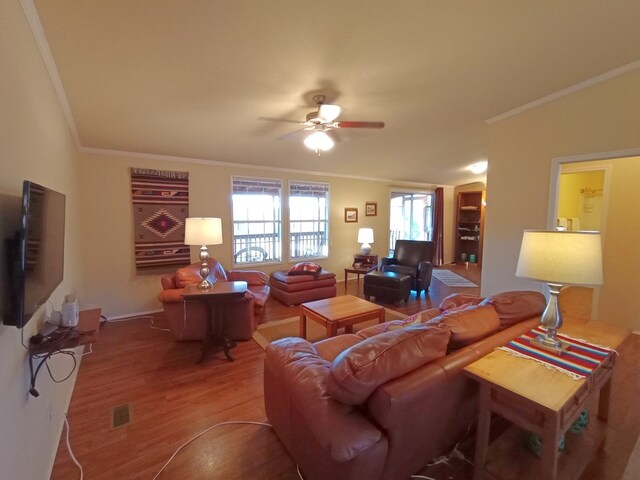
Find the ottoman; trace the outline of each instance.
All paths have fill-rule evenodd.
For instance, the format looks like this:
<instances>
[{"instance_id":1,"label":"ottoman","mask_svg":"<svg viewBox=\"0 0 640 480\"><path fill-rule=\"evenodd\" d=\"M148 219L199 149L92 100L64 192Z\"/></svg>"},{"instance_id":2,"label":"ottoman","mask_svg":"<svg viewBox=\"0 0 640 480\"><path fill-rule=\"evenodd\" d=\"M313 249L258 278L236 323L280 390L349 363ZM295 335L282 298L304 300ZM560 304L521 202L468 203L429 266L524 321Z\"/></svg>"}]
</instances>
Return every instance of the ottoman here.
<instances>
[{"instance_id":1,"label":"ottoman","mask_svg":"<svg viewBox=\"0 0 640 480\"><path fill-rule=\"evenodd\" d=\"M287 305L295 305L311 301L334 297L336 296L336 277L334 273L322 269L319 275L287 275L287 271L281 271L275 272L270 275L271 296L283 303Z\"/></svg>"},{"instance_id":2,"label":"ottoman","mask_svg":"<svg viewBox=\"0 0 640 480\"><path fill-rule=\"evenodd\" d=\"M373 271L364 276L364 295L366 300L369 300L372 295L377 298L383 298L388 299L394 302L402 300L408 302L411 290L411 276L390 272Z\"/></svg>"}]
</instances>

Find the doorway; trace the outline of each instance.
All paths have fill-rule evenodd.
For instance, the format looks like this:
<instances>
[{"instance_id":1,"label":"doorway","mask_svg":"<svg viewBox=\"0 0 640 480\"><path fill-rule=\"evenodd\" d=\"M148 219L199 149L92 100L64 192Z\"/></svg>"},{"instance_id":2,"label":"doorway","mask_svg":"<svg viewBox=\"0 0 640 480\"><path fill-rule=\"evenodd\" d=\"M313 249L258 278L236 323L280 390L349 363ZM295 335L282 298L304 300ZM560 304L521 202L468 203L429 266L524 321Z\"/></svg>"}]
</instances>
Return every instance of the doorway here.
<instances>
[{"instance_id":1,"label":"doorway","mask_svg":"<svg viewBox=\"0 0 640 480\"><path fill-rule=\"evenodd\" d=\"M640 288L640 277L637 273L640 267L637 245L634 239L640 228L640 217L635 206L640 176L640 149L607 154L560 158L554 159L552 164L548 218L548 229L556 228L560 224L566 224L566 229L599 229L602 235L604 284L596 289L571 289L590 291L591 307L583 309L587 319L620 325L640 332L640 319L637 314L640 304L637 292ZM562 198L565 194L562 187L573 182L573 210L564 210ZM575 179L582 179L577 185Z\"/></svg>"},{"instance_id":2,"label":"doorway","mask_svg":"<svg viewBox=\"0 0 640 480\"><path fill-rule=\"evenodd\" d=\"M389 254L393 255L396 240L400 239L417 240L432 240L433 232L433 210L434 196L433 192L417 191L391 191L390 198L390 235Z\"/></svg>"}]
</instances>

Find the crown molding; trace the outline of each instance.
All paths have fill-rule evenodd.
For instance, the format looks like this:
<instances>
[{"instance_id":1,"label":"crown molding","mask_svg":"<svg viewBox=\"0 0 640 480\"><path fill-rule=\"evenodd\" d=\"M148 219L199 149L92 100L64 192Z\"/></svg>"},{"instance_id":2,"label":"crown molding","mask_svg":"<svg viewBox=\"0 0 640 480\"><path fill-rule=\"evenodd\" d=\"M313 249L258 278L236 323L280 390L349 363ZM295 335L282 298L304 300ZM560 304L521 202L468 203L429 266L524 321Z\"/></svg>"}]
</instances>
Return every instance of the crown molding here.
<instances>
[{"instance_id":1,"label":"crown molding","mask_svg":"<svg viewBox=\"0 0 640 480\"><path fill-rule=\"evenodd\" d=\"M559 91L538 99L506 112L485 120L485 123L492 124L505 119L537 107L555 100L606 81L638 68L640 67L640 60L638 60L617 68Z\"/></svg>"},{"instance_id":2,"label":"crown molding","mask_svg":"<svg viewBox=\"0 0 640 480\"><path fill-rule=\"evenodd\" d=\"M73 115L56 65L49 45L35 6L32 0L20 0L21 5L44 63L60 105L72 137L78 149L81 145L79 135Z\"/></svg>"},{"instance_id":3,"label":"crown molding","mask_svg":"<svg viewBox=\"0 0 640 480\"><path fill-rule=\"evenodd\" d=\"M268 171L310 175L315 176L329 177L387 183L400 183L407 186L426 187L433 188L447 185L436 185L427 183L406 181L397 179L392 179L343 174L319 171L313 171L280 167L274 167L261 165L229 162L177 156L159 154L135 152L80 146L77 149L82 153L109 156L134 158L158 161L165 161L187 163L242 169L254 169Z\"/></svg>"}]
</instances>

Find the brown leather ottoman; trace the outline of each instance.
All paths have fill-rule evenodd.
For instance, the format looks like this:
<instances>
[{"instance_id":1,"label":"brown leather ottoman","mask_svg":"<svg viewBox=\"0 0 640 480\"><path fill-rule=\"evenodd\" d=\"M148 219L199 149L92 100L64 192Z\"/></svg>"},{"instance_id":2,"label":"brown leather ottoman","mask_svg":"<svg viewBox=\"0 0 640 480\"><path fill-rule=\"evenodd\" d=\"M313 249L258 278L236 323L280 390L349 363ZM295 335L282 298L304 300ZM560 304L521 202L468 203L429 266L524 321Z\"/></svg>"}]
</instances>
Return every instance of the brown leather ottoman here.
<instances>
[{"instance_id":1,"label":"brown leather ottoman","mask_svg":"<svg viewBox=\"0 0 640 480\"><path fill-rule=\"evenodd\" d=\"M336 296L336 277L334 273L322 270L318 276L310 275L287 275L286 271L273 272L270 276L271 296L283 303L287 305L295 305L306 302L328 298Z\"/></svg>"},{"instance_id":2,"label":"brown leather ottoman","mask_svg":"<svg viewBox=\"0 0 640 480\"><path fill-rule=\"evenodd\" d=\"M407 303L411 292L411 276L390 272L373 271L364 276L364 296L367 301L372 295L377 299L382 298L390 300L394 302L403 300Z\"/></svg>"}]
</instances>

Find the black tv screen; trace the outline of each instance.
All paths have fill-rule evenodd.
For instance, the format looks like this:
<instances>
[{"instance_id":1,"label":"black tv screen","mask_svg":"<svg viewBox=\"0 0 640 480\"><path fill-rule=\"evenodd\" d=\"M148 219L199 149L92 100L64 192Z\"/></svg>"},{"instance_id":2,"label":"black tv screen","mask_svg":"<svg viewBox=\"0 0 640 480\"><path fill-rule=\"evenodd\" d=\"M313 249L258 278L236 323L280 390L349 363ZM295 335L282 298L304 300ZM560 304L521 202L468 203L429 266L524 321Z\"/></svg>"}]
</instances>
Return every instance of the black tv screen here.
<instances>
[{"instance_id":1,"label":"black tv screen","mask_svg":"<svg viewBox=\"0 0 640 480\"><path fill-rule=\"evenodd\" d=\"M9 261L10 306L4 320L4 325L14 325L21 328L29 321L40 306L44 304L63 279L64 263L65 195L26 180L23 185L21 224L18 229L13 243L9 243L7 250Z\"/></svg>"}]
</instances>

